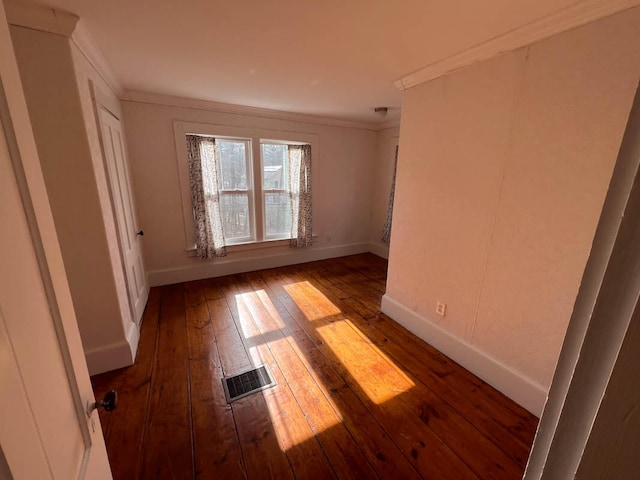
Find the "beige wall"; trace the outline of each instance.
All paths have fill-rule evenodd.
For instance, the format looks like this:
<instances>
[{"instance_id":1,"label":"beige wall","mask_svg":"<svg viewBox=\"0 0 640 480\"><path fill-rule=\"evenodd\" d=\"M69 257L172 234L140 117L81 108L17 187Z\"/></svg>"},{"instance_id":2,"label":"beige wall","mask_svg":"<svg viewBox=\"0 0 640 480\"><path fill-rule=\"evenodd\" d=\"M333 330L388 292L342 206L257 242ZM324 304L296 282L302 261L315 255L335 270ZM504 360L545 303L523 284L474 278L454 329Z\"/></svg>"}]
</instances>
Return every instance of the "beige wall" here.
<instances>
[{"instance_id":1,"label":"beige wall","mask_svg":"<svg viewBox=\"0 0 640 480\"><path fill-rule=\"evenodd\" d=\"M144 229L145 260L152 285L229 273L230 263L253 260L246 264L249 269L272 267L275 257L279 263L302 261L309 255L323 251L332 256L353 252L352 247L364 251L368 250L369 235L371 186L376 156L376 131L289 121L132 101L124 101L123 106L140 226ZM318 135L318 152L312 152L313 188L314 196L313 217L314 233L318 236L311 251L293 251L288 246L230 253L226 258L207 261L187 256L177 162L187 159L177 159L173 125L174 120L189 122L313 134Z\"/></svg>"},{"instance_id":2,"label":"beige wall","mask_svg":"<svg viewBox=\"0 0 640 480\"><path fill-rule=\"evenodd\" d=\"M136 333L132 328L114 226L88 82L90 78L102 85L100 77L65 36L12 26L11 32L56 227L87 361L91 374L131 364L135 355Z\"/></svg>"},{"instance_id":3,"label":"beige wall","mask_svg":"<svg viewBox=\"0 0 640 480\"><path fill-rule=\"evenodd\" d=\"M523 378L548 389L591 244L640 73L640 10L636 8L470 67L404 92L399 164L387 293L392 299ZM446 318L435 315L436 301L447 303Z\"/></svg>"}]
</instances>

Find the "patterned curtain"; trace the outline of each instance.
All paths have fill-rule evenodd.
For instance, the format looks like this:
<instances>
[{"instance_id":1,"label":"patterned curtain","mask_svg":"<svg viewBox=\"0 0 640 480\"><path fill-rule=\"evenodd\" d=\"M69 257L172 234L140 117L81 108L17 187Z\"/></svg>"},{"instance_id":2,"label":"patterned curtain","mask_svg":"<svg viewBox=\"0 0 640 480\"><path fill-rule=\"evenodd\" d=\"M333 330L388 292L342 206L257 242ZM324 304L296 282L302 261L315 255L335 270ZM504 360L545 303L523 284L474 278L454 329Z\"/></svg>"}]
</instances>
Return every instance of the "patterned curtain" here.
<instances>
[{"instance_id":1,"label":"patterned curtain","mask_svg":"<svg viewBox=\"0 0 640 480\"><path fill-rule=\"evenodd\" d=\"M390 195L386 218L382 233L381 239L385 244L390 244L393 211L395 191L396 176L397 170L398 150L398 146L396 146L395 155L393 176Z\"/></svg>"},{"instance_id":2,"label":"patterned curtain","mask_svg":"<svg viewBox=\"0 0 640 480\"><path fill-rule=\"evenodd\" d=\"M312 245L312 214L311 181L311 145L288 145L289 165L289 183L288 187L291 206L292 219L291 230L291 238L290 243L291 247L308 247Z\"/></svg>"},{"instance_id":3,"label":"patterned curtain","mask_svg":"<svg viewBox=\"0 0 640 480\"><path fill-rule=\"evenodd\" d=\"M196 244L197 256L204 259L226 256L226 250L220 210L220 197L218 191L219 166L218 168L216 147L214 138L194 135L187 135L187 146L189 163L190 183L196 233Z\"/></svg>"}]
</instances>

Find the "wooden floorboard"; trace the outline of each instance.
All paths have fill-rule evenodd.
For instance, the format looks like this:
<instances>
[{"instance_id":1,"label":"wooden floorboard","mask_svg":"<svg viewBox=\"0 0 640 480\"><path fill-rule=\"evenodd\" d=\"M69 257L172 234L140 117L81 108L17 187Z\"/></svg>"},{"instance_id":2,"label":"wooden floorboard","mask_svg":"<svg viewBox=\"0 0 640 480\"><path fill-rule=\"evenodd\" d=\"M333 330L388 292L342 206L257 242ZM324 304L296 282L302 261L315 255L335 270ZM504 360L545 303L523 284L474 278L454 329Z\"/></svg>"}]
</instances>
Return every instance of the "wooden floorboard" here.
<instances>
[{"instance_id":1,"label":"wooden floorboard","mask_svg":"<svg viewBox=\"0 0 640 480\"><path fill-rule=\"evenodd\" d=\"M271 352L298 403L301 407L314 434L317 438L338 477L346 479L376 478L376 474L356 442L342 422L340 411L331 400L331 396L301 357L300 350L296 350L288 341L288 332L283 330L287 327L267 292L268 288L258 275L249 278L255 293L245 298L257 327Z\"/></svg>"},{"instance_id":2,"label":"wooden floorboard","mask_svg":"<svg viewBox=\"0 0 640 480\"><path fill-rule=\"evenodd\" d=\"M142 460L141 478L193 478L194 467L193 460L191 413L187 348L186 314L183 285L162 286L162 296L151 382L151 386L144 440Z\"/></svg>"},{"instance_id":3,"label":"wooden floorboard","mask_svg":"<svg viewBox=\"0 0 640 480\"><path fill-rule=\"evenodd\" d=\"M305 332L293 319L271 288L262 280L261 275L269 275L269 271L250 274L257 291L264 290L284 326L281 330L291 347L298 355L317 385L324 390L325 394L341 417L342 422L380 478L403 478L410 479L419 477L397 446L392 442L366 406L347 385L342 377L335 370Z\"/></svg>"},{"instance_id":4,"label":"wooden floorboard","mask_svg":"<svg viewBox=\"0 0 640 480\"><path fill-rule=\"evenodd\" d=\"M187 320L188 356L189 360L191 403L193 425L194 457L196 478L242 478L246 476L246 470L236 429L232 408L227 404L222 384L219 380L223 375L223 371L216 340L207 302L207 290L202 282L190 282L185 285L185 293Z\"/></svg>"},{"instance_id":5,"label":"wooden floorboard","mask_svg":"<svg viewBox=\"0 0 640 480\"><path fill-rule=\"evenodd\" d=\"M161 294L160 289L153 289L150 293L143 319L136 363L132 366L92 377L92 382L96 398L101 399L105 392L111 389L116 389L118 393L118 414L112 414L103 410L99 410L109 458L114 478L139 478L142 460L144 436L147 419L153 361L155 357Z\"/></svg>"},{"instance_id":6,"label":"wooden floorboard","mask_svg":"<svg viewBox=\"0 0 640 480\"><path fill-rule=\"evenodd\" d=\"M318 291L314 293L292 269L290 274L285 269L271 281L272 289L288 309L290 313L348 385L368 408L387 433L395 431L394 441L418 470L429 478L476 478L464 461L423 422L417 422L419 411L411 408L404 397L409 394L413 386L396 367L385 360L349 323L342 313Z\"/></svg>"},{"instance_id":7,"label":"wooden floorboard","mask_svg":"<svg viewBox=\"0 0 640 480\"><path fill-rule=\"evenodd\" d=\"M259 478L263 476L269 478L294 478L285 451L281 448L267 404L268 397L263 394L257 394L237 400L232 406L239 438L249 478ZM246 370L253 365L248 352L242 340L242 336L234 320L232 310L235 306L235 302L228 303L223 293L223 297L208 301L209 308L219 349L224 376L230 376Z\"/></svg>"},{"instance_id":8,"label":"wooden floorboard","mask_svg":"<svg viewBox=\"0 0 640 480\"><path fill-rule=\"evenodd\" d=\"M162 479L315 478L392 479L521 479L538 419L378 311L386 280L386 261L369 253L299 265L153 288L144 314L138 356L134 366L91 377L97 399L113 387L119 391L119 406L113 413L99 412L110 461L115 480ZM227 404L221 378L266 363L277 381L277 386Z\"/></svg>"},{"instance_id":9,"label":"wooden floorboard","mask_svg":"<svg viewBox=\"0 0 640 480\"><path fill-rule=\"evenodd\" d=\"M272 423L281 448L284 450L296 478L335 478L333 470L305 417L305 412L301 409L271 352L267 343L263 338L253 319L251 296L255 293L250 285L240 276L238 281L224 288L225 296L239 331L241 340L245 347L252 365L268 364L279 387L264 391L264 396ZM256 312L254 307L255 316L263 312Z\"/></svg>"},{"instance_id":10,"label":"wooden floorboard","mask_svg":"<svg viewBox=\"0 0 640 480\"><path fill-rule=\"evenodd\" d=\"M367 320L362 316L363 312L356 311L351 305L334 294L333 288L327 287L324 294L345 312L358 329L382 351L389 355L397 363L401 365L428 390L420 396L433 408L440 401L436 398L428 402L427 397L437 394L444 400L443 408L447 414L451 409L467 420L476 428L522 468L525 466L532 438L527 438L525 444L519 437L514 441L514 435L522 432L524 428L520 418L511 417L510 430L494 418L501 415L502 407L490 398L483 398L482 391L474 396L466 395L470 392L456 389L457 383L449 381L448 376L453 374L453 367L443 372L435 370L419 356L414 355L412 350L404 347L411 342L420 349L416 338L403 328L393 329L384 315L376 312ZM451 366L445 356L435 359L439 365ZM499 458L497 454L489 452L489 458L495 460ZM480 471L486 471L487 467L479 466ZM473 443L472 448L477 449L478 445ZM469 435L461 435L463 439ZM447 419L445 423L452 421Z\"/></svg>"}]
</instances>

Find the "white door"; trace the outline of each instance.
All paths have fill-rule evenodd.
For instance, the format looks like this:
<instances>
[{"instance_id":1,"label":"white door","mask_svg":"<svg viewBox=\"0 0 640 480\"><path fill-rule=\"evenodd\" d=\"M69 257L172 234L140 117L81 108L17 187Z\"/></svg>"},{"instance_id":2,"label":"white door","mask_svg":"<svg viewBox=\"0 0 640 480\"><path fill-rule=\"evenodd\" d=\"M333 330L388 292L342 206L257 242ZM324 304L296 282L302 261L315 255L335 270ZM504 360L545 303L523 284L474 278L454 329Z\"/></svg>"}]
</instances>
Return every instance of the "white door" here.
<instances>
[{"instance_id":1,"label":"white door","mask_svg":"<svg viewBox=\"0 0 640 480\"><path fill-rule=\"evenodd\" d=\"M148 296L149 289L147 284L140 243L144 231L138 230L136 218L127 159L120 120L103 105L97 103L103 150L108 175L112 201L119 235L123 264L126 274L128 294L134 321L138 324L142 316Z\"/></svg>"},{"instance_id":2,"label":"white door","mask_svg":"<svg viewBox=\"0 0 640 480\"><path fill-rule=\"evenodd\" d=\"M19 479L110 479L111 475L98 416L95 411L88 415L85 407L94 400L67 281L25 103L2 4L0 5L0 180L0 477Z\"/></svg>"}]
</instances>

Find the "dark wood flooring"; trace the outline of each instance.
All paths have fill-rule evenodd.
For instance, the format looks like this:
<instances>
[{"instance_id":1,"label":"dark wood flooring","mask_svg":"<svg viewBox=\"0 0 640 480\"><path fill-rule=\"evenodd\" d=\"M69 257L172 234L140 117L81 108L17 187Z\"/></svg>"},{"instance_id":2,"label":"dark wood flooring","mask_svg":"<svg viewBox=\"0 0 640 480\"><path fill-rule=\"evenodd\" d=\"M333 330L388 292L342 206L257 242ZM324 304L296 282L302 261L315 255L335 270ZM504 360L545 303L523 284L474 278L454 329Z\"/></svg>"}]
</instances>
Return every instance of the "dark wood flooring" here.
<instances>
[{"instance_id":1,"label":"dark wood flooring","mask_svg":"<svg viewBox=\"0 0 640 480\"><path fill-rule=\"evenodd\" d=\"M157 479L324 478L355 479L516 479L522 476L538 419L378 311L385 286L386 262L370 253L293 266L153 288L144 315L136 365L91 378L97 399L112 387L119 391L119 406L113 413L99 413L115 480ZM220 378L263 363L269 364L278 386L227 404Z\"/></svg>"}]
</instances>

